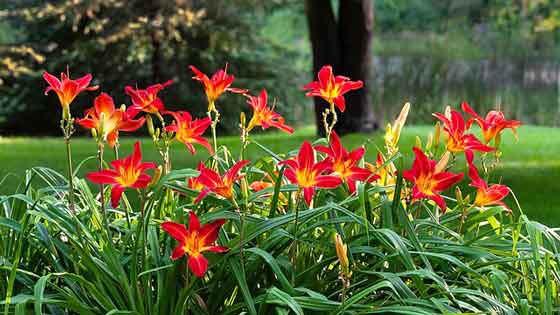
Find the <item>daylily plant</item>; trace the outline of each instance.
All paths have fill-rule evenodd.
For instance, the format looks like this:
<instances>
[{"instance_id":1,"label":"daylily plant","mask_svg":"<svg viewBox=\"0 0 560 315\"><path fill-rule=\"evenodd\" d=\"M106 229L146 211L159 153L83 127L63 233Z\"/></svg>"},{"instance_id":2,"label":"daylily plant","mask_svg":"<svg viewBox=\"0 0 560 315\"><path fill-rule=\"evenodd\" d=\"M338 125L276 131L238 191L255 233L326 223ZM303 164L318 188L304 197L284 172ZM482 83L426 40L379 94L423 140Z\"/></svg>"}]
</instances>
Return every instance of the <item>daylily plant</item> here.
<instances>
[{"instance_id":1,"label":"daylily plant","mask_svg":"<svg viewBox=\"0 0 560 315\"><path fill-rule=\"evenodd\" d=\"M70 116L69 106L78 94L85 90L90 91L98 89L98 86L89 86L92 79L92 74L87 74L82 77L75 80L70 80L69 74L61 73L60 80L51 74L45 71L43 75L44 80L50 85L45 90L45 95L47 95L49 91L53 90L57 95L63 110L63 117L69 118Z\"/></svg>"},{"instance_id":2,"label":"daylily plant","mask_svg":"<svg viewBox=\"0 0 560 315\"><path fill-rule=\"evenodd\" d=\"M175 133L175 138L180 142L182 142L193 155L196 153L193 143L199 144L203 146L208 150L210 154L213 154L213 149L207 140L201 137L212 122L210 118L196 119L193 120L189 112L183 111L177 112L166 112L166 114L172 115L176 121L171 125L166 127L166 131Z\"/></svg>"},{"instance_id":3,"label":"daylily plant","mask_svg":"<svg viewBox=\"0 0 560 315\"><path fill-rule=\"evenodd\" d=\"M134 131L140 128L144 123L145 119L143 118L136 119L127 111L122 108L116 109L112 97L105 93L102 93L94 99L94 106L86 111L84 119L78 119L76 122L83 127L89 129L94 129L97 135L103 142L107 142L113 148L118 140L119 131Z\"/></svg>"},{"instance_id":4,"label":"daylily plant","mask_svg":"<svg viewBox=\"0 0 560 315\"><path fill-rule=\"evenodd\" d=\"M251 131L254 127L259 126L263 129L267 129L272 126L281 130L288 133L293 133L294 129L291 127L285 124L285 119L279 114L274 111L274 107L270 108L267 105L268 96L266 91L267 90L263 89L259 96L249 96L248 104L250 105L253 110L253 115L247 127L247 131Z\"/></svg>"},{"instance_id":5,"label":"daylily plant","mask_svg":"<svg viewBox=\"0 0 560 315\"><path fill-rule=\"evenodd\" d=\"M437 163L436 161L428 159L428 158L421 149L415 147L413 150L415 154L415 159L411 169L403 172L403 177L414 185L412 189L412 200L430 199L436 203L443 212L447 210L445 201L439 193L448 189L455 184L461 181L464 175L460 173L457 174L445 171L445 163Z\"/></svg>"},{"instance_id":6,"label":"daylily plant","mask_svg":"<svg viewBox=\"0 0 560 315\"><path fill-rule=\"evenodd\" d=\"M333 74L332 66L327 65L321 68L318 74L318 81L314 81L304 86L303 90L310 90L305 95L309 97L321 97L330 104L335 104L338 109L342 112L344 112L346 107L344 96L349 91L362 88L363 82L359 80L357 81L352 81L347 77Z\"/></svg>"},{"instance_id":7,"label":"daylily plant","mask_svg":"<svg viewBox=\"0 0 560 315\"><path fill-rule=\"evenodd\" d=\"M379 179L379 175L374 175L370 170L357 166L358 162L362 159L365 153L365 148L361 147L349 152L344 148L337 134L333 131L330 138L330 146L316 146L315 149L320 152L326 153L331 163L329 171L330 170L343 181L347 184L350 192L354 193L356 189L356 181L367 181L371 182Z\"/></svg>"},{"instance_id":8,"label":"daylily plant","mask_svg":"<svg viewBox=\"0 0 560 315\"><path fill-rule=\"evenodd\" d=\"M470 186L477 188L476 196L474 201L474 205L481 207L487 206L498 205L502 206L507 209L511 211L505 204L502 200L509 194L510 189L506 185L498 184L489 185L479 176L478 171L473 163L474 156L471 151L467 155L467 160L469 169L468 174L471 180Z\"/></svg>"},{"instance_id":9,"label":"daylily plant","mask_svg":"<svg viewBox=\"0 0 560 315\"><path fill-rule=\"evenodd\" d=\"M137 188L141 189L147 187L151 180L151 176L145 173L146 170L153 169L157 167L155 163L147 162L142 162L142 155L140 147L140 142L135 142L133 154L122 159L112 161L111 163L112 169L98 171L98 172L87 173L86 178L92 182L99 184L108 184L112 186L111 193L111 203L113 208L117 207L121 198L123 191L128 188Z\"/></svg>"},{"instance_id":10,"label":"daylily plant","mask_svg":"<svg viewBox=\"0 0 560 315\"><path fill-rule=\"evenodd\" d=\"M483 152L489 152L496 149L481 143L479 139L473 134L465 134L466 130L465 121L462 115L457 111L447 108L446 114L436 113L432 114L436 117L443 123L443 129L447 136L447 150L453 153L458 153L473 150Z\"/></svg>"},{"instance_id":11,"label":"daylily plant","mask_svg":"<svg viewBox=\"0 0 560 315\"><path fill-rule=\"evenodd\" d=\"M332 162L328 160L323 160L316 163L314 149L308 141L304 141L300 149L298 154L295 158L282 161L277 165L286 165L289 167L285 170L284 174L288 180L303 190L304 199L307 205L310 206L316 189L319 188L334 188L340 185L342 181L339 177L331 175L322 175L325 173L332 167Z\"/></svg>"},{"instance_id":12,"label":"daylily plant","mask_svg":"<svg viewBox=\"0 0 560 315\"><path fill-rule=\"evenodd\" d=\"M493 110L487 113L485 119L480 116L470 107L468 103L462 102L462 110L472 116L467 122L467 128L470 128L473 122L477 123L482 130L483 137L486 144L490 143L494 138L496 146L499 146L501 133L505 129L511 129L516 137L516 128L521 127L521 122L517 120L506 120L503 112Z\"/></svg>"},{"instance_id":13,"label":"daylily plant","mask_svg":"<svg viewBox=\"0 0 560 315\"><path fill-rule=\"evenodd\" d=\"M204 187L195 201L196 203L203 199L208 193L212 192L226 199L233 199L233 186L239 178L239 171L245 166L251 162L247 160L242 160L234 164L222 177L214 170L205 167L203 163L199 163L199 168L200 174L197 179Z\"/></svg>"},{"instance_id":14,"label":"daylily plant","mask_svg":"<svg viewBox=\"0 0 560 315\"><path fill-rule=\"evenodd\" d=\"M130 108L131 114L135 115L135 114L139 112L143 112L151 114L162 114L165 110L164 104L158 96L158 93L166 87L172 84L174 80L169 80L163 83L151 85L144 89L138 89L131 86L125 86L125 93L131 97L132 105Z\"/></svg>"},{"instance_id":15,"label":"daylily plant","mask_svg":"<svg viewBox=\"0 0 560 315\"><path fill-rule=\"evenodd\" d=\"M190 68L194 73L195 75L192 79L199 81L203 84L204 88L207 98L209 107L209 111L214 107L214 103L219 96L225 92L228 92L240 94L244 94L249 91L245 89L234 88L230 87L233 82L235 78L232 74L227 75L227 63L225 67L222 71L222 68L212 75L211 79L205 74L198 70L195 66L191 65Z\"/></svg>"},{"instance_id":16,"label":"daylily plant","mask_svg":"<svg viewBox=\"0 0 560 315\"><path fill-rule=\"evenodd\" d=\"M188 231L183 224L170 221L165 222L161 224L162 229L180 243L173 251L170 258L176 260L180 258L184 255L188 256L188 266L195 276L200 277L204 276L208 268L208 260L201 254L206 251L221 253L227 252L228 248L221 246L214 245L217 239L220 228L225 223L225 219L219 219L210 223L201 226L198 218L195 213L190 211L189 226Z\"/></svg>"}]
</instances>

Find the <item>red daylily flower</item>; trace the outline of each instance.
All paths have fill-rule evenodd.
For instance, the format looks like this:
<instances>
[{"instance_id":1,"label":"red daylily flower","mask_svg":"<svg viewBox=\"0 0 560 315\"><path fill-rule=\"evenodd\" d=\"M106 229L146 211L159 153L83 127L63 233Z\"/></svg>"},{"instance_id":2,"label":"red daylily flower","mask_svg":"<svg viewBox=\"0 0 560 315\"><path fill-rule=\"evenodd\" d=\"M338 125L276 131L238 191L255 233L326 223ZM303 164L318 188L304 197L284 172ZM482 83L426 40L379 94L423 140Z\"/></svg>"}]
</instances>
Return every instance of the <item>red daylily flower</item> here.
<instances>
[{"instance_id":1,"label":"red daylily flower","mask_svg":"<svg viewBox=\"0 0 560 315\"><path fill-rule=\"evenodd\" d=\"M261 126L264 130L271 126L279 129L288 133L293 133L294 129L289 126L285 124L285 119L279 114L274 111L274 107L271 108L267 107L267 93L265 89L263 89L258 97L253 96L249 96L248 104L252 107L253 111L253 116L247 128L250 130L256 126Z\"/></svg>"},{"instance_id":2,"label":"red daylily flower","mask_svg":"<svg viewBox=\"0 0 560 315\"><path fill-rule=\"evenodd\" d=\"M210 191L226 199L231 199L233 196L233 185L239 178L239 170L251 162L248 160L242 160L234 164L222 177L215 171L206 167L201 162L199 165L200 174L197 180L205 186L195 201L196 203L203 199Z\"/></svg>"},{"instance_id":3,"label":"red daylily flower","mask_svg":"<svg viewBox=\"0 0 560 315\"><path fill-rule=\"evenodd\" d=\"M334 188L340 185L342 182L339 177L330 175L321 175L332 168L331 161L327 160L316 162L313 148L308 141L304 141L296 158L281 161L278 165L286 165L289 167L285 170L284 174L289 181L303 189L304 198L308 206L310 206L316 188Z\"/></svg>"},{"instance_id":4,"label":"red daylily flower","mask_svg":"<svg viewBox=\"0 0 560 315\"><path fill-rule=\"evenodd\" d=\"M222 71L222 68L212 75L210 80L207 75L198 70L195 66L191 65L190 68L194 73L196 75L192 78L199 81L203 84L208 101L209 104L213 104L218 97L223 93L227 91L233 93L244 94L248 92L248 90L230 87L233 82L235 78L233 75L227 75L227 63L225 67Z\"/></svg>"},{"instance_id":5,"label":"red daylily flower","mask_svg":"<svg viewBox=\"0 0 560 315\"><path fill-rule=\"evenodd\" d=\"M49 73L45 71L43 75L44 80L50 85L45 89L45 95L47 95L49 91L54 90L58 97L61 105L65 111L67 111L71 103L78 94L85 90L92 91L98 89L98 86L89 86L92 79L92 74L87 74L80 78L75 80L71 80L68 74L61 73L60 80L54 76Z\"/></svg>"},{"instance_id":6,"label":"red daylily flower","mask_svg":"<svg viewBox=\"0 0 560 315\"><path fill-rule=\"evenodd\" d=\"M189 188L196 191L201 191L204 189L204 185L200 182L199 177L199 176L195 177L192 177L188 178L187 184L188 188ZM204 167L204 163L200 163L197 168L197 169L200 173Z\"/></svg>"},{"instance_id":7,"label":"red daylily flower","mask_svg":"<svg viewBox=\"0 0 560 315\"><path fill-rule=\"evenodd\" d=\"M95 106L85 111L85 118L76 120L78 124L85 128L92 129L96 129L98 135L112 147L113 147L118 140L119 131L134 131L140 128L144 124L145 118L135 119L132 118L129 113L121 109L116 109L113 99L107 93L102 93L94 99L94 105Z\"/></svg>"},{"instance_id":8,"label":"red daylily flower","mask_svg":"<svg viewBox=\"0 0 560 315\"><path fill-rule=\"evenodd\" d=\"M453 153L457 153L472 150L484 152L489 152L496 149L480 143L482 142L472 134L465 134L466 131L464 118L460 113L454 110L449 110L449 115L446 115L439 113L432 114L444 123L443 128L447 136L447 150Z\"/></svg>"},{"instance_id":9,"label":"red daylily flower","mask_svg":"<svg viewBox=\"0 0 560 315\"><path fill-rule=\"evenodd\" d=\"M180 243L173 251L170 258L175 261L184 255L188 255L188 266L196 277L201 277L206 273L208 266L208 261L201 253L208 251L220 253L227 252L228 248L221 246L212 245L216 242L220 228L225 223L225 219L219 219L213 222L201 226L198 218L195 213L190 211L189 226L188 231L184 225L170 221L165 222L161 224L162 229Z\"/></svg>"},{"instance_id":10,"label":"red daylily flower","mask_svg":"<svg viewBox=\"0 0 560 315\"><path fill-rule=\"evenodd\" d=\"M410 182L414 184L412 192L412 201L426 198L434 201L444 213L446 210L446 204L444 200L439 194L441 192L462 180L464 173L455 174L450 172L443 171L442 167L438 167L436 161L428 159L426 155L418 148L414 147L413 149L416 156L411 169L403 172L403 177Z\"/></svg>"},{"instance_id":11,"label":"red daylily flower","mask_svg":"<svg viewBox=\"0 0 560 315\"><path fill-rule=\"evenodd\" d=\"M327 101L330 104L335 104L341 112L345 112L345 100L343 95L349 91L362 88L364 82L360 81L350 81L350 79L344 76L334 76L332 66L328 65L321 68L318 74L319 81L315 81L308 84L302 89L307 90L311 90L305 95L312 97L320 97Z\"/></svg>"},{"instance_id":12,"label":"red daylily flower","mask_svg":"<svg viewBox=\"0 0 560 315\"><path fill-rule=\"evenodd\" d=\"M330 159L331 165L330 171L334 172L342 181L346 182L351 193L354 193L356 189L356 181L374 181L380 178L378 175L374 175L370 170L356 166L357 162L362 158L365 153L365 149L362 147L349 152L343 147L337 134L333 131L331 134L329 147L323 146L316 146L317 151L327 154L329 159Z\"/></svg>"},{"instance_id":13,"label":"red daylily flower","mask_svg":"<svg viewBox=\"0 0 560 315\"><path fill-rule=\"evenodd\" d=\"M145 112L151 114L156 114L164 112L165 108L163 103L157 94L166 87L172 84L174 80L169 80L165 82L160 84L156 84L149 86L145 89L136 89L131 86L125 86L125 93L130 96L133 104L130 109L134 115L139 112Z\"/></svg>"},{"instance_id":14,"label":"red daylily flower","mask_svg":"<svg viewBox=\"0 0 560 315\"><path fill-rule=\"evenodd\" d=\"M463 102L462 107L463 111L473 116L467 122L467 128L471 126L474 121L479 125L482 130L482 132L485 143L489 143L493 139L498 138L503 130L508 128L512 129L512 131L516 136L516 128L521 127L521 122L517 120L506 120L503 112L493 110L488 113L484 119L476 113L466 102Z\"/></svg>"},{"instance_id":15,"label":"red daylily flower","mask_svg":"<svg viewBox=\"0 0 560 315\"><path fill-rule=\"evenodd\" d=\"M98 171L87 174L86 178L92 182L99 184L107 184L112 185L111 198L112 207L117 207L123 192L127 188L144 188L148 186L152 177L144 173L146 169L152 169L156 168L156 163L141 162L142 156L140 148L140 143L136 142L134 146L134 151L131 155L119 160L115 160L111 162L112 169Z\"/></svg>"},{"instance_id":16,"label":"red daylily flower","mask_svg":"<svg viewBox=\"0 0 560 315\"><path fill-rule=\"evenodd\" d=\"M194 155L196 151L192 143L197 143L207 148L210 154L213 154L213 150L208 141L201 136L212 123L211 119L207 117L203 119L197 119L193 120L189 112L183 111L177 112L166 112L174 117L175 121L172 125L166 127L164 130L174 132L176 139L186 145L189 151Z\"/></svg>"},{"instance_id":17,"label":"red daylily flower","mask_svg":"<svg viewBox=\"0 0 560 315\"><path fill-rule=\"evenodd\" d=\"M477 193L475 198L474 205L481 207L495 205L499 205L504 207L509 211L511 211L505 204L502 200L509 194L510 189L506 185L498 184L494 184L489 186L479 175L477 170L473 162L473 156L472 152L468 152L467 156L467 160L469 169L468 174L471 179L470 186L477 188Z\"/></svg>"}]
</instances>

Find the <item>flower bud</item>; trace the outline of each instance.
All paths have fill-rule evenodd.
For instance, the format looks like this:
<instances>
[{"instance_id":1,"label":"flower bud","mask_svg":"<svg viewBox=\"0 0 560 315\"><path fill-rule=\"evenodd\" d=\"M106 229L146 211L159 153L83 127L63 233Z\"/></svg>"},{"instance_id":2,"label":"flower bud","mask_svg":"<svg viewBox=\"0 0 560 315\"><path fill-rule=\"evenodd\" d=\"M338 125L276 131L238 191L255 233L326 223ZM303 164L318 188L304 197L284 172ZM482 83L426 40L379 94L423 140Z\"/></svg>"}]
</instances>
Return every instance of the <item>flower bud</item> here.
<instances>
[{"instance_id":1,"label":"flower bud","mask_svg":"<svg viewBox=\"0 0 560 315\"><path fill-rule=\"evenodd\" d=\"M433 141L433 135L431 131L428 135L428 137L426 145L426 151L429 151L431 149Z\"/></svg>"},{"instance_id":2,"label":"flower bud","mask_svg":"<svg viewBox=\"0 0 560 315\"><path fill-rule=\"evenodd\" d=\"M99 116L98 134L102 139L104 142L105 138L105 131L104 133L105 125L105 113L103 112L101 112Z\"/></svg>"},{"instance_id":3,"label":"flower bud","mask_svg":"<svg viewBox=\"0 0 560 315\"><path fill-rule=\"evenodd\" d=\"M153 137L155 133L154 131L154 127L153 122L151 115L146 115L146 119L145 120L148 128L149 134Z\"/></svg>"},{"instance_id":4,"label":"flower bud","mask_svg":"<svg viewBox=\"0 0 560 315\"><path fill-rule=\"evenodd\" d=\"M416 142L415 146L420 149L422 148L422 142L419 136L416 136Z\"/></svg>"},{"instance_id":5,"label":"flower bud","mask_svg":"<svg viewBox=\"0 0 560 315\"><path fill-rule=\"evenodd\" d=\"M349 262L347 254L347 245L343 243L341 236L337 233L336 232L334 238L336 251L341 268L343 273L345 274L349 274Z\"/></svg>"},{"instance_id":6,"label":"flower bud","mask_svg":"<svg viewBox=\"0 0 560 315\"><path fill-rule=\"evenodd\" d=\"M149 187L150 187L156 184L160 180L163 169L161 165L159 165L155 170L154 174L148 186Z\"/></svg>"},{"instance_id":7,"label":"flower bud","mask_svg":"<svg viewBox=\"0 0 560 315\"><path fill-rule=\"evenodd\" d=\"M441 134L441 125L439 121L438 121L435 126L434 137L434 147L439 147Z\"/></svg>"},{"instance_id":8,"label":"flower bud","mask_svg":"<svg viewBox=\"0 0 560 315\"><path fill-rule=\"evenodd\" d=\"M89 129L91 130L92 137L93 137L97 142L98 138L97 130L94 128Z\"/></svg>"},{"instance_id":9,"label":"flower bud","mask_svg":"<svg viewBox=\"0 0 560 315\"><path fill-rule=\"evenodd\" d=\"M120 109L120 111L125 112L126 112L126 106L123 104L121 104Z\"/></svg>"},{"instance_id":10,"label":"flower bud","mask_svg":"<svg viewBox=\"0 0 560 315\"><path fill-rule=\"evenodd\" d=\"M463 198L461 190L459 186L456 186L455 192L456 198L458 204L462 204L463 202Z\"/></svg>"},{"instance_id":11,"label":"flower bud","mask_svg":"<svg viewBox=\"0 0 560 315\"><path fill-rule=\"evenodd\" d=\"M448 151L446 151L436 165L435 172L440 172L444 171L449 161L451 153Z\"/></svg>"}]
</instances>

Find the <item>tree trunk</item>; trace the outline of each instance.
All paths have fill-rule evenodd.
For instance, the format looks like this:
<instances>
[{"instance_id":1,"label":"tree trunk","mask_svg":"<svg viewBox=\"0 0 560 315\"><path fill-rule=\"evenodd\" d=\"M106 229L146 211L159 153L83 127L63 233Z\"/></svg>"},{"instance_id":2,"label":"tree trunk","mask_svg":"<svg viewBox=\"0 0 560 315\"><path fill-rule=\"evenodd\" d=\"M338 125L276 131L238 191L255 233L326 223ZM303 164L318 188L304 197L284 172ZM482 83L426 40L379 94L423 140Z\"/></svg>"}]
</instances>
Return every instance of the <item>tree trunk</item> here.
<instances>
[{"instance_id":1,"label":"tree trunk","mask_svg":"<svg viewBox=\"0 0 560 315\"><path fill-rule=\"evenodd\" d=\"M340 57L339 51L337 25L331 3L331 1L321 0L306 0L305 4L305 8L308 24L310 39L312 45L313 65L313 72L315 76L323 65L332 65L336 74ZM322 121L324 109L329 107L328 103L320 98L314 97L315 120L317 128L317 133L321 136L325 136L325 132ZM313 80L317 80L316 76Z\"/></svg>"},{"instance_id":2,"label":"tree trunk","mask_svg":"<svg viewBox=\"0 0 560 315\"><path fill-rule=\"evenodd\" d=\"M308 22L313 59L313 72L315 77L322 65L332 65L335 74L347 76L354 80L362 80L365 88L349 92L345 95L347 105L345 113L338 113L338 122L334 129L340 134L355 132L369 132L377 128L373 113L373 109L369 93L370 83L371 55L371 42L373 27L373 8L371 0L339 0L339 20L337 24L330 0L306 0L306 14ZM325 101L319 98L314 98L315 106L315 115L318 134L324 136L322 120L322 113L328 105Z\"/></svg>"}]
</instances>

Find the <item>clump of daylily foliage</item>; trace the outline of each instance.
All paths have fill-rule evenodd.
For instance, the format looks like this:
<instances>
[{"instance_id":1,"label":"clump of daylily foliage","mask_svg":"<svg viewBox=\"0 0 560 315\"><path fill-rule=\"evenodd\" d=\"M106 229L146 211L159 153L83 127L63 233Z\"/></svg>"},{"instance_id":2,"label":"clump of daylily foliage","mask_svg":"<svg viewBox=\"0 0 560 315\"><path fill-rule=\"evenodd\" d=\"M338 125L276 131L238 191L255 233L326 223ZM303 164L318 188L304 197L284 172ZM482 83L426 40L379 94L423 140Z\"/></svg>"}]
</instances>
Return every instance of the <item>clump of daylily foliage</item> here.
<instances>
[{"instance_id":1,"label":"clump of daylily foliage","mask_svg":"<svg viewBox=\"0 0 560 315\"><path fill-rule=\"evenodd\" d=\"M289 134L295 131L271 105L265 89L254 95L248 90L232 87L235 78L225 68L209 77L192 65L193 79L201 82L208 101L207 117L194 117L186 110L169 112L163 102L164 89L173 88L173 80L143 88L124 87L132 105L117 107L111 95L101 92L81 118L74 118L69 107L80 92L97 90L98 86L90 86L91 74L73 81L66 72L59 78L44 72L48 92L55 91L62 106L61 126L67 151L67 178L50 169L36 168L29 171L24 192L0 199L7 210L2 218L2 271L5 314L27 314L32 310L37 314L467 314L551 314L558 310L558 272L560 237L551 229L527 219L518 205L503 200L517 201L506 184L489 182L502 157L500 148L503 130L515 131L522 123L506 119L501 111L491 111L483 118L465 102L459 110L448 107L441 113L433 113L438 122L423 144L419 136L412 151L399 148L399 140L411 107L407 102L395 122L387 125L383 147L377 152L367 152L364 146L347 149L335 131L337 113L346 111L344 94L364 87L362 82L335 75L331 66L322 67L317 80L303 87L309 97L321 97L329 103L323 114L326 138L303 142L295 152L272 152L251 133L256 127L275 128ZM252 114L240 113L240 152L220 145L216 133L224 92L245 97ZM86 180L76 177L71 154L71 138L77 126L90 130L97 147L97 170L87 171ZM143 161L140 141L136 142L132 152L121 152L118 133L137 131L143 127L162 158L158 161ZM199 161L196 169L174 169L169 147L176 141L185 145L184 154L197 155L199 150L206 150L211 157ZM262 157L248 154L249 145L263 151ZM414 155L412 166L406 168L402 155ZM47 183L47 188L36 188L33 176ZM107 159L106 146L115 158ZM467 180L467 188L456 185Z\"/></svg>"}]
</instances>

